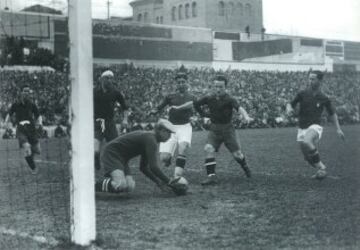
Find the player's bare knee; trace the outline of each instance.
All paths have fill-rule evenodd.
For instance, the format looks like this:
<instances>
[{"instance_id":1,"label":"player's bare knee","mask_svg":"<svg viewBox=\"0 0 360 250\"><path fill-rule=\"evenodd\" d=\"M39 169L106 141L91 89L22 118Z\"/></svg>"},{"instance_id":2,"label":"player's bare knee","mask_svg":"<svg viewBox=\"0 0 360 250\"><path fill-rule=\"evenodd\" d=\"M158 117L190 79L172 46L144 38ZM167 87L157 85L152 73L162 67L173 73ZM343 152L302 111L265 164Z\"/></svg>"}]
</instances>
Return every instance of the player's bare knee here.
<instances>
[{"instance_id":1,"label":"player's bare knee","mask_svg":"<svg viewBox=\"0 0 360 250\"><path fill-rule=\"evenodd\" d=\"M240 150L233 152L232 154L235 159L239 159L240 160L244 158L244 156Z\"/></svg>"},{"instance_id":2,"label":"player's bare knee","mask_svg":"<svg viewBox=\"0 0 360 250\"><path fill-rule=\"evenodd\" d=\"M180 142L179 145L179 149L178 147L179 154L185 155L186 154L188 149L190 146L188 142Z\"/></svg>"},{"instance_id":3,"label":"player's bare knee","mask_svg":"<svg viewBox=\"0 0 360 250\"><path fill-rule=\"evenodd\" d=\"M27 157L32 155L31 145L27 142L23 144L22 147L22 152L24 157Z\"/></svg>"},{"instance_id":4,"label":"player's bare knee","mask_svg":"<svg viewBox=\"0 0 360 250\"><path fill-rule=\"evenodd\" d=\"M120 192L123 191L124 191L128 188L127 184L127 180L126 179L123 171L119 170L116 170L111 173L111 184L114 189Z\"/></svg>"},{"instance_id":5,"label":"player's bare knee","mask_svg":"<svg viewBox=\"0 0 360 250\"><path fill-rule=\"evenodd\" d=\"M315 147L315 145L318 139L317 136L317 134L310 134L305 136L303 142L306 146L307 147L311 149L314 149Z\"/></svg>"},{"instance_id":6,"label":"player's bare knee","mask_svg":"<svg viewBox=\"0 0 360 250\"><path fill-rule=\"evenodd\" d=\"M164 153L160 153L160 159L163 164L163 165L168 166L172 165L171 164L171 154Z\"/></svg>"},{"instance_id":7,"label":"player's bare knee","mask_svg":"<svg viewBox=\"0 0 360 250\"><path fill-rule=\"evenodd\" d=\"M210 144L206 144L204 148L204 151L207 153L214 153L215 152L215 148Z\"/></svg>"},{"instance_id":8,"label":"player's bare knee","mask_svg":"<svg viewBox=\"0 0 360 250\"><path fill-rule=\"evenodd\" d=\"M307 152L313 149L314 147L313 143L309 140L305 140L301 142L301 147Z\"/></svg>"}]
</instances>

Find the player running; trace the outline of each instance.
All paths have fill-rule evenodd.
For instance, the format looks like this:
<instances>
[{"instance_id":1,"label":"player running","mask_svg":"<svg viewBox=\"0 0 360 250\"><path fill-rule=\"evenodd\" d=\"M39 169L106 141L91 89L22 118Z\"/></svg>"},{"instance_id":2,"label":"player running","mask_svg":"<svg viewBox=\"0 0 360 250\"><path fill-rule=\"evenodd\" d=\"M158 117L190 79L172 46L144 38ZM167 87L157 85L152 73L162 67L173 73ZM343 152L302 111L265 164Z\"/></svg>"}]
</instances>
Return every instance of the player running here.
<instances>
[{"instance_id":1,"label":"player running","mask_svg":"<svg viewBox=\"0 0 360 250\"><path fill-rule=\"evenodd\" d=\"M37 106L32 100L32 92L31 88L27 85L22 87L20 96L19 100L14 103L11 107L5 119L6 128L10 128L10 120L13 116L15 114L16 133L22 153L32 173L36 174L38 170L34 160L34 155L41 153L40 145L37 131L42 124L42 118L39 113Z\"/></svg>"},{"instance_id":2,"label":"player running","mask_svg":"<svg viewBox=\"0 0 360 250\"><path fill-rule=\"evenodd\" d=\"M102 73L99 80L100 82L100 86L94 89L94 108L95 130L95 140L94 144L95 152L95 165L96 169L100 169L100 162L99 160L102 143L104 139L108 142L116 138L118 135L115 122L114 121L114 112L116 104L119 103L123 111L123 120L122 125L127 127L128 121L128 113L127 111L128 107L123 96L120 91L116 90L114 79L114 75L112 71L108 70Z\"/></svg>"},{"instance_id":3,"label":"player running","mask_svg":"<svg viewBox=\"0 0 360 250\"><path fill-rule=\"evenodd\" d=\"M240 107L237 101L227 93L226 88L228 83L227 78L223 75L217 75L213 81L213 92L201 98L193 103L189 102L179 107L174 107L177 109L182 109L189 108L189 106L193 105L196 111L203 117L209 117L211 122L206 144L204 148L206 153L205 166L207 173L207 179L200 184L205 185L213 185L218 183L217 177L215 171L216 165L215 152L217 152L222 143L223 143L232 154L234 158L240 165L244 171L246 176L249 178L251 177L251 171L247 164L245 157L240 148L240 144L234 127L232 123L233 111L239 111L241 118L245 119L247 123L253 120L247 113L244 108ZM203 108L208 107L209 113L206 113Z\"/></svg>"},{"instance_id":4,"label":"player running","mask_svg":"<svg viewBox=\"0 0 360 250\"><path fill-rule=\"evenodd\" d=\"M107 144L104 148L101 154L101 164L105 171L105 178L101 181L96 183L95 186L96 191L101 192L119 193L124 192L132 192L135 187L135 182L130 173L130 169L128 163L131 159L137 156L140 156L140 171L157 185L161 189L163 190L170 186L176 194L181 194L181 186L177 186L159 169L160 163L158 150L159 142L166 142L170 137L171 133L176 132L172 124L166 120L161 119L155 126L154 131L135 131L118 137Z\"/></svg>"},{"instance_id":5,"label":"player running","mask_svg":"<svg viewBox=\"0 0 360 250\"><path fill-rule=\"evenodd\" d=\"M309 73L309 87L305 90L299 92L291 103L287 105L287 111L288 115L293 112L298 103L300 107L298 114L298 126L297 141L299 142L300 148L304 156L305 160L309 162L314 168L318 169L316 173L312 177L320 180L325 178L327 174L326 171L326 166L321 162L319 152L317 146L321 138L323 128L321 125L321 116L325 108L336 127L336 131L340 138L344 140L344 134L340 127L337 115L331 101L321 90L321 84L324 74L320 71L314 71Z\"/></svg>"},{"instance_id":6,"label":"player running","mask_svg":"<svg viewBox=\"0 0 360 250\"><path fill-rule=\"evenodd\" d=\"M175 75L176 87L176 92L168 95L165 98L159 106L155 110L151 111L151 114L155 114L159 112L167 106L170 107L168 120L172 123L176 132L172 134L169 140L160 144L160 159L164 166L170 166L173 155L174 156L176 148L178 147L178 154L176 160L176 164L174 172L174 177L179 177L183 175L185 165L186 165L187 152L191 144L192 136L192 127L190 122L190 118L193 113L192 108L180 109L179 110L174 107L176 107L195 100L195 97L188 92L187 76L184 72L180 72Z\"/></svg>"},{"instance_id":7,"label":"player running","mask_svg":"<svg viewBox=\"0 0 360 250\"><path fill-rule=\"evenodd\" d=\"M217 178L215 172L216 165L215 154L223 142L234 158L240 165L244 171L246 176L249 178L251 177L251 171L248 166L246 159L240 148L240 144L234 127L232 123L233 111L239 111L242 119L243 117L248 122L252 121L245 110L239 106L238 102L225 91L228 83L227 78L223 75L217 75L213 82L214 92L194 102L194 109L202 116L208 116L203 110L202 108L205 104L209 110L209 116L211 123L206 144L204 149L206 153L205 164L207 175L207 179L200 184L205 185L210 185L217 184Z\"/></svg>"}]
</instances>

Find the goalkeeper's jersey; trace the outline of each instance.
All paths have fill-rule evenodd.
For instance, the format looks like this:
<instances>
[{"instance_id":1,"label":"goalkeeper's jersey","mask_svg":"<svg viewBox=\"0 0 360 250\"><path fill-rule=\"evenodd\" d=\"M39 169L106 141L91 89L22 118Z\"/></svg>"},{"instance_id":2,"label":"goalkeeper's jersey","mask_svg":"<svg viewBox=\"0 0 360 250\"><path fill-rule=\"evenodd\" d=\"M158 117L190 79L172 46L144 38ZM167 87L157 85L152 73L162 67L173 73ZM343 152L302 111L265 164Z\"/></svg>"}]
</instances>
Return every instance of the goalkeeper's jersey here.
<instances>
[{"instance_id":1,"label":"goalkeeper's jersey","mask_svg":"<svg viewBox=\"0 0 360 250\"><path fill-rule=\"evenodd\" d=\"M157 164L158 160L158 144L155 137L155 133L150 131L135 131L127 134L122 135L111 141L105 146L104 150L112 154L110 155L117 156L122 162L127 163L131 159L137 156L141 156L142 160L146 161L149 166L153 166Z\"/></svg>"}]
</instances>

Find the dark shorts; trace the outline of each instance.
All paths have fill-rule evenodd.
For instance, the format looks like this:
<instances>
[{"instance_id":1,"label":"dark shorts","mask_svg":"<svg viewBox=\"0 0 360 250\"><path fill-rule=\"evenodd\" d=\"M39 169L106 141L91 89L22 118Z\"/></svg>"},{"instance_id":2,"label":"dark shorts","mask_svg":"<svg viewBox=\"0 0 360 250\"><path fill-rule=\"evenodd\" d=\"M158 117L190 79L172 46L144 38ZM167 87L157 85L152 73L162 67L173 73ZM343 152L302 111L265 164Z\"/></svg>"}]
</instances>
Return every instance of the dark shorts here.
<instances>
[{"instance_id":1,"label":"dark shorts","mask_svg":"<svg viewBox=\"0 0 360 250\"><path fill-rule=\"evenodd\" d=\"M28 143L33 147L37 146L38 142L39 144L38 134L34 125L35 124L29 123L31 124L20 125L20 124L17 126L16 135L18 139L19 143L19 145L22 149L24 143Z\"/></svg>"},{"instance_id":2,"label":"dark shorts","mask_svg":"<svg viewBox=\"0 0 360 250\"><path fill-rule=\"evenodd\" d=\"M237 137L235 129L232 124L211 124L207 140L207 143L211 145L215 148L215 149L217 153L222 143L224 143L224 144L228 150L232 153L236 151L240 150L240 144Z\"/></svg>"},{"instance_id":3,"label":"dark shorts","mask_svg":"<svg viewBox=\"0 0 360 250\"><path fill-rule=\"evenodd\" d=\"M124 171L124 173L126 173L128 168L128 164L127 161L122 158L120 154L110 149L109 149L106 145L104 149L101 153L100 158L100 163L102 168L104 169L105 175L110 175L110 173L117 169L120 170Z\"/></svg>"},{"instance_id":4,"label":"dark shorts","mask_svg":"<svg viewBox=\"0 0 360 250\"><path fill-rule=\"evenodd\" d=\"M108 142L116 138L118 135L115 122L111 119L107 120L105 120L105 129L103 133L101 130L100 122L95 121L95 138L100 141L101 141L104 139Z\"/></svg>"}]
</instances>

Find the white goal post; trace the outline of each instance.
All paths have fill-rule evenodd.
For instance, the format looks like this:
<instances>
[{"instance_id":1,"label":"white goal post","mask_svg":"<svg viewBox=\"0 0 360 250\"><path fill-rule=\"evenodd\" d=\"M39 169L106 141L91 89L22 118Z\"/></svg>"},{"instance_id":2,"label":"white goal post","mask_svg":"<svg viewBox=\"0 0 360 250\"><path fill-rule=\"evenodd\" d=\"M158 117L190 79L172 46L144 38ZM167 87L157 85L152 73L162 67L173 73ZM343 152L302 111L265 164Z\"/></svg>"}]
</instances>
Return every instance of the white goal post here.
<instances>
[{"instance_id":1,"label":"white goal post","mask_svg":"<svg viewBox=\"0 0 360 250\"><path fill-rule=\"evenodd\" d=\"M68 10L69 16L68 20L69 34L70 56L71 101L70 109L72 158L70 174L70 200L71 240L74 244L85 246L90 244L95 240L96 234L94 176L94 143L93 106L93 67L92 44L92 32L91 1L87 0L68 0Z\"/></svg>"}]
</instances>

